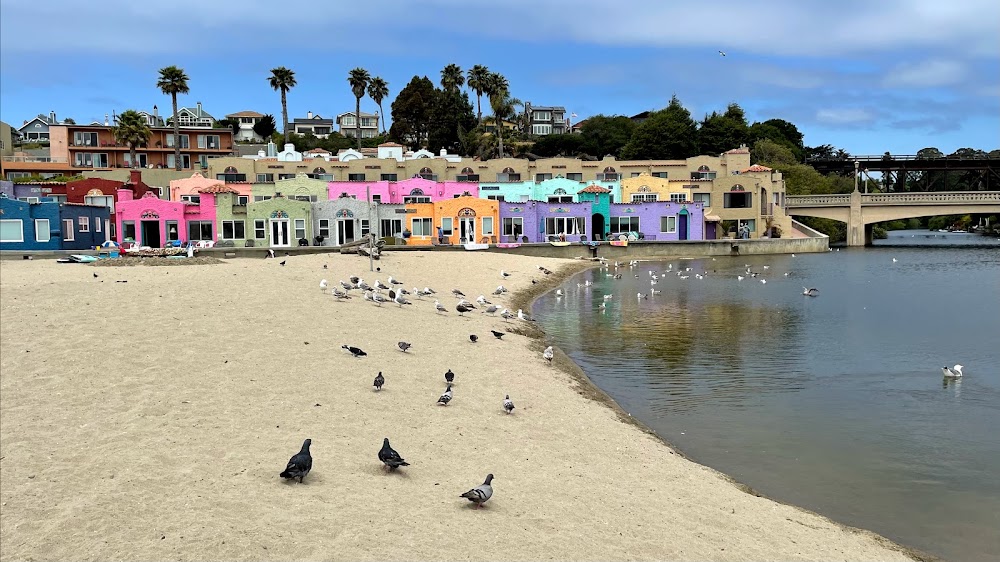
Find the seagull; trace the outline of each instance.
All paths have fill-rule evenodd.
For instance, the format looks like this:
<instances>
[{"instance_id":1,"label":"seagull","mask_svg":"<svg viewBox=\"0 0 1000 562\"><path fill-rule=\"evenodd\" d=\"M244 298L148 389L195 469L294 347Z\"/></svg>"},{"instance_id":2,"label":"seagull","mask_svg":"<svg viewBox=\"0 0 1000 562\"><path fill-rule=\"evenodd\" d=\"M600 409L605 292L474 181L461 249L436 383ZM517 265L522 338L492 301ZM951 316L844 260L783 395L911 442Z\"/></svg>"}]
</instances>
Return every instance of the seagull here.
<instances>
[{"instance_id":1,"label":"seagull","mask_svg":"<svg viewBox=\"0 0 1000 562\"><path fill-rule=\"evenodd\" d=\"M554 356L553 350L552 346L548 346L543 352L543 358L551 362Z\"/></svg>"},{"instance_id":2,"label":"seagull","mask_svg":"<svg viewBox=\"0 0 1000 562\"><path fill-rule=\"evenodd\" d=\"M646 297L648 296L641 293L637 293L637 300L640 300L648 298Z\"/></svg>"},{"instance_id":3,"label":"seagull","mask_svg":"<svg viewBox=\"0 0 1000 562\"><path fill-rule=\"evenodd\" d=\"M602 302L599 306L599 309L604 310L607 308L607 307L606 303Z\"/></svg>"},{"instance_id":4,"label":"seagull","mask_svg":"<svg viewBox=\"0 0 1000 562\"><path fill-rule=\"evenodd\" d=\"M802 294L806 296L814 297L818 296L819 292L818 289L814 288L809 288L803 287L803 289L804 289Z\"/></svg>"},{"instance_id":5,"label":"seagull","mask_svg":"<svg viewBox=\"0 0 1000 562\"><path fill-rule=\"evenodd\" d=\"M472 343L476 343L478 340L478 336L474 334L473 334L469 336L469 338Z\"/></svg>"},{"instance_id":6,"label":"seagull","mask_svg":"<svg viewBox=\"0 0 1000 562\"><path fill-rule=\"evenodd\" d=\"M737 278L738 281L741 281L745 279L745 277L741 275L738 275Z\"/></svg>"},{"instance_id":7,"label":"seagull","mask_svg":"<svg viewBox=\"0 0 1000 562\"><path fill-rule=\"evenodd\" d=\"M491 333L498 339L502 339L503 335L506 333L493 330L491 330Z\"/></svg>"},{"instance_id":8,"label":"seagull","mask_svg":"<svg viewBox=\"0 0 1000 562\"><path fill-rule=\"evenodd\" d=\"M400 350L405 353L412 345L409 343L404 341L400 341L396 344Z\"/></svg>"},{"instance_id":9,"label":"seagull","mask_svg":"<svg viewBox=\"0 0 1000 562\"><path fill-rule=\"evenodd\" d=\"M439 398L437 402L439 404L445 406L452 400L453 393L452 392L452 385L448 383L446 390Z\"/></svg>"},{"instance_id":10,"label":"seagull","mask_svg":"<svg viewBox=\"0 0 1000 562\"><path fill-rule=\"evenodd\" d=\"M516 317L516 315L512 313L506 308L504 308L500 313L501 317L505 319L505 321L508 321Z\"/></svg>"},{"instance_id":11,"label":"seagull","mask_svg":"<svg viewBox=\"0 0 1000 562\"><path fill-rule=\"evenodd\" d=\"M305 439L299 452L290 458L285 470L278 475L286 479L293 479L298 478L301 484L305 476L310 472L312 464L312 458L310 452L311 439Z\"/></svg>"},{"instance_id":12,"label":"seagull","mask_svg":"<svg viewBox=\"0 0 1000 562\"><path fill-rule=\"evenodd\" d=\"M957 363L954 367L950 368L946 366L941 368L945 378L961 378L963 375L963 371L962 373L963 366Z\"/></svg>"},{"instance_id":13,"label":"seagull","mask_svg":"<svg viewBox=\"0 0 1000 562\"><path fill-rule=\"evenodd\" d=\"M656 289L651 289L650 294L654 295L661 294L661 291Z\"/></svg>"},{"instance_id":14,"label":"seagull","mask_svg":"<svg viewBox=\"0 0 1000 562\"><path fill-rule=\"evenodd\" d=\"M372 287L367 284L362 278L360 281L356 283L357 287L362 290L367 291L373 290L372 289Z\"/></svg>"},{"instance_id":15,"label":"seagull","mask_svg":"<svg viewBox=\"0 0 1000 562\"><path fill-rule=\"evenodd\" d=\"M481 312L486 313L487 313L491 315L494 315L499 309L498 305L490 304Z\"/></svg>"},{"instance_id":16,"label":"seagull","mask_svg":"<svg viewBox=\"0 0 1000 562\"><path fill-rule=\"evenodd\" d=\"M346 291L350 291L352 289L356 288L356 285L352 284L353 283L348 283L342 280L339 281L340 286L346 290Z\"/></svg>"},{"instance_id":17,"label":"seagull","mask_svg":"<svg viewBox=\"0 0 1000 562\"><path fill-rule=\"evenodd\" d=\"M602 296L604 301L609 301L613 299L613 295L611 294L607 294Z\"/></svg>"},{"instance_id":18,"label":"seagull","mask_svg":"<svg viewBox=\"0 0 1000 562\"><path fill-rule=\"evenodd\" d=\"M404 305L412 305L412 303L403 297L401 293L397 293L393 301L400 306L400 308Z\"/></svg>"},{"instance_id":19,"label":"seagull","mask_svg":"<svg viewBox=\"0 0 1000 562\"><path fill-rule=\"evenodd\" d=\"M494 291L492 294L495 295L500 295L507 292L507 290L503 285L499 285Z\"/></svg>"},{"instance_id":20,"label":"seagull","mask_svg":"<svg viewBox=\"0 0 1000 562\"><path fill-rule=\"evenodd\" d=\"M460 495L459 497L465 498L476 504L477 509L481 507L483 503L489 500L492 495L493 491L491 484L494 477L493 474L488 474L483 484L472 489Z\"/></svg>"},{"instance_id":21,"label":"seagull","mask_svg":"<svg viewBox=\"0 0 1000 562\"><path fill-rule=\"evenodd\" d=\"M760 280L761 284L766 284L766 279L762 279Z\"/></svg>"},{"instance_id":22,"label":"seagull","mask_svg":"<svg viewBox=\"0 0 1000 562\"><path fill-rule=\"evenodd\" d=\"M515 407L512 401L509 396L510 395L505 395L505 398L503 402L503 407L507 414L511 414Z\"/></svg>"},{"instance_id":23,"label":"seagull","mask_svg":"<svg viewBox=\"0 0 1000 562\"><path fill-rule=\"evenodd\" d=\"M379 306L383 303L388 301L390 299L388 299L380 293L375 292L372 296L372 300Z\"/></svg>"},{"instance_id":24,"label":"seagull","mask_svg":"<svg viewBox=\"0 0 1000 562\"><path fill-rule=\"evenodd\" d=\"M562 297L563 295L563 293L561 289L557 289L556 294L557 297Z\"/></svg>"},{"instance_id":25,"label":"seagull","mask_svg":"<svg viewBox=\"0 0 1000 562\"><path fill-rule=\"evenodd\" d=\"M531 322L534 321L530 316L524 313L523 313L522 309L518 309L517 316L519 320Z\"/></svg>"},{"instance_id":26,"label":"seagull","mask_svg":"<svg viewBox=\"0 0 1000 562\"><path fill-rule=\"evenodd\" d=\"M390 275L388 278L390 285L401 285L404 283L400 281L395 279Z\"/></svg>"},{"instance_id":27,"label":"seagull","mask_svg":"<svg viewBox=\"0 0 1000 562\"><path fill-rule=\"evenodd\" d=\"M325 279L321 279L320 284L319 282L319 287L321 291L325 291L327 289L328 285L328 281Z\"/></svg>"},{"instance_id":28,"label":"seagull","mask_svg":"<svg viewBox=\"0 0 1000 562\"><path fill-rule=\"evenodd\" d=\"M385 380L381 371L380 371L374 380L373 386L376 391L380 391L384 384Z\"/></svg>"},{"instance_id":29,"label":"seagull","mask_svg":"<svg viewBox=\"0 0 1000 562\"><path fill-rule=\"evenodd\" d=\"M353 284L357 285L361 280L358 276L350 276L349 279Z\"/></svg>"},{"instance_id":30,"label":"seagull","mask_svg":"<svg viewBox=\"0 0 1000 562\"><path fill-rule=\"evenodd\" d=\"M465 297L464 293L457 289L454 289L451 291L453 295L460 298L464 298Z\"/></svg>"},{"instance_id":31,"label":"seagull","mask_svg":"<svg viewBox=\"0 0 1000 562\"><path fill-rule=\"evenodd\" d=\"M379 460L384 463L384 465L388 467L390 472L401 466L409 466L409 463L405 462L397 452L391 448L388 438L384 438L382 447L378 454Z\"/></svg>"},{"instance_id":32,"label":"seagull","mask_svg":"<svg viewBox=\"0 0 1000 562\"><path fill-rule=\"evenodd\" d=\"M351 346L346 345L342 345L342 349L348 350L354 357L358 357L367 356L367 353L359 348Z\"/></svg>"},{"instance_id":33,"label":"seagull","mask_svg":"<svg viewBox=\"0 0 1000 562\"><path fill-rule=\"evenodd\" d=\"M423 299L421 298L425 295L424 294L421 290L416 287L414 287L412 291L412 295L413 294L419 299Z\"/></svg>"},{"instance_id":34,"label":"seagull","mask_svg":"<svg viewBox=\"0 0 1000 562\"><path fill-rule=\"evenodd\" d=\"M456 310L459 314L460 315L464 315L465 312L470 312L474 308L470 306L462 303L458 303L460 304L456 305Z\"/></svg>"},{"instance_id":35,"label":"seagull","mask_svg":"<svg viewBox=\"0 0 1000 562\"><path fill-rule=\"evenodd\" d=\"M340 299L349 299L351 298L347 292L336 288L334 288L331 293L335 298Z\"/></svg>"},{"instance_id":36,"label":"seagull","mask_svg":"<svg viewBox=\"0 0 1000 562\"><path fill-rule=\"evenodd\" d=\"M898 261L897 258L892 258L892 262L895 263Z\"/></svg>"},{"instance_id":37,"label":"seagull","mask_svg":"<svg viewBox=\"0 0 1000 562\"><path fill-rule=\"evenodd\" d=\"M423 294L427 296L435 294L437 292L430 288L425 286L425 287L422 292Z\"/></svg>"},{"instance_id":38,"label":"seagull","mask_svg":"<svg viewBox=\"0 0 1000 562\"><path fill-rule=\"evenodd\" d=\"M385 290L390 288L384 284L379 280L376 280L374 287L377 289Z\"/></svg>"},{"instance_id":39,"label":"seagull","mask_svg":"<svg viewBox=\"0 0 1000 562\"><path fill-rule=\"evenodd\" d=\"M447 384L451 385L454 381L455 375L449 368L448 370L444 375L445 380Z\"/></svg>"},{"instance_id":40,"label":"seagull","mask_svg":"<svg viewBox=\"0 0 1000 562\"><path fill-rule=\"evenodd\" d=\"M508 278L511 274L503 270L501 270L500 273L501 277L504 278Z\"/></svg>"},{"instance_id":41,"label":"seagull","mask_svg":"<svg viewBox=\"0 0 1000 562\"><path fill-rule=\"evenodd\" d=\"M435 300L435 306L436 312L440 312L445 313L447 312L446 306L445 308L439 301Z\"/></svg>"},{"instance_id":42,"label":"seagull","mask_svg":"<svg viewBox=\"0 0 1000 562\"><path fill-rule=\"evenodd\" d=\"M726 53L720 50L718 52L721 56L725 57L726 55Z\"/></svg>"},{"instance_id":43,"label":"seagull","mask_svg":"<svg viewBox=\"0 0 1000 562\"><path fill-rule=\"evenodd\" d=\"M485 299L484 295L480 295L475 301L481 305L488 305L492 304L491 302L486 299Z\"/></svg>"}]
</instances>

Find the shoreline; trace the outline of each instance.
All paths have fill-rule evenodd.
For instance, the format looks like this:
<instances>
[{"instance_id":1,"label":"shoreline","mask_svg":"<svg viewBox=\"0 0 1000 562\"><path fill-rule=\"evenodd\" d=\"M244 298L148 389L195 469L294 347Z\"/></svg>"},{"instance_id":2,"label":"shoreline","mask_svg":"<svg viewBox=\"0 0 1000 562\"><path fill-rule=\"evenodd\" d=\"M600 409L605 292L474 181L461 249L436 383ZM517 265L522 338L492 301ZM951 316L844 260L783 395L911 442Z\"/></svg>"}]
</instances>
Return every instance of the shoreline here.
<instances>
[{"instance_id":1,"label":"shoreline","mask_svg":"<svg viewBox=\"0 0 1000 562\"><path fill-rule=\"evenodd\" d=\"M368 261L344 254L293 256L283 268L275 260L229 260L185 267L88 267L46 261L7 262L2 267L0 518L5 559L746 559L855 560L932 560L866 530L856 530L796 507L745 492L732 478L688 460L661 438L625 412L560 351L548 366L539 356L544 335L536 325L473 314L467 319L433 313L432 300L413 300L413 308L378 307L355 298L341 303L320 292L315 284L357 273L370 280L391 273L413 285L431 285L451 310L455 301L447 292L461 286L470 300L502 282L512 293L502 301L514 311L595 262L471 253L388 253L377 263L385 271L368 278ZM305 437L313 438L314 470L303 485L286 485L276 474ZM496 472L495 495L482 511L471 510L457 495ZM383 436L413 465L391 477L374 458ZM446 408L434 406L446 367L456 367L455 400ZM511 335L469 344L469 331L488 334L487 326ZM340 350L340 344L361 345L371 356L355 360ZM369 387L376 370L386 372L387 389L375 394ZM500 400L509 392L518 409L509 417L500 408ZM403 337L415 345L406 355L394 349ZM84 325L95 335L60 327ZM546 265L553 275L538 274L535 264ZM515 275L504 281L497 274L502 267Z\"/></svg>"}]
</instances>

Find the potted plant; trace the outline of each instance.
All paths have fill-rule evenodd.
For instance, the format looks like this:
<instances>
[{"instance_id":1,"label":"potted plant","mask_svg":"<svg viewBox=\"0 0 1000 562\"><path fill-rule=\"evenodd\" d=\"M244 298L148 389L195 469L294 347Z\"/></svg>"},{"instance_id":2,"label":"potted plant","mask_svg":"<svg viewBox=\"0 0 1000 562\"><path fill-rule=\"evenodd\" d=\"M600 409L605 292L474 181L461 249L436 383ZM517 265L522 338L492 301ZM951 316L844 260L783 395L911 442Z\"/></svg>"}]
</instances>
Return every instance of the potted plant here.
<instances>
[{"instance_id":1,"label":"potted plant","mask_svg":"<svg viewBox=\"0 0 1000 562\"><path fill-rule=\"evenodd\" d=\"M723 239L731 239L735 238L736 228L736 222L729 220L724 220L720 222L720 227L723 233Z\"/></svg>"}]
</instances>

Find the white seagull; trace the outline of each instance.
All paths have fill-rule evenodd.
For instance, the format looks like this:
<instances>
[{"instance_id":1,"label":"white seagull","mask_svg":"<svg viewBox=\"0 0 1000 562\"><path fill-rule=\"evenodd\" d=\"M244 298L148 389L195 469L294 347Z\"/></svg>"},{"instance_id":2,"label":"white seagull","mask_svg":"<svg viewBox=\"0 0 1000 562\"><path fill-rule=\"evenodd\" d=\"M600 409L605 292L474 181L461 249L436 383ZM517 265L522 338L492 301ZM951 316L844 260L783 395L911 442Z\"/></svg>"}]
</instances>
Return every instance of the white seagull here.
<instances>
[{"instance_id":1,"label":"white seagull","mask_svg":"<svg viewBox=\"0 0 1000 562\"><path fill-rule=\"evenodd\" d=\"M552 346L548 346L543 352L543 358L551 362L554 356L553 350Z\"/></svg>"},{"instance_id":2,"label":"white seagull","mask_svg":"<svg viewBox=\"0 0 1000 562\"><path fill-rule=\"evenodd\" d=\"M563 295L563 293L561 289L557 289L556 294L557 297L562 297Z\"/></svg>"},{"instance_id":3,"label":"white seagull","mask_svg":"<svg viewBox=\"0 0 1000 562\"><path fill-rule=\"evenodd\" d=\"M726 53L724 51L720 50L718 52L721 56L725 57L726 55Z\"/></svg>"},{"instance_id":4,"label":"white seagull","mask_svg":"<svg viewBox=\"0 0 1000 562\"><path fill-rule=\"evenodd\" d=\"M950 368L946 366L942 367L942 371L945 378L961 378L963 375L963 371L962 373L963 366L957 363L954 367Z\"/></svg>"},{"instance_id":5,"label":"white seagull","mask_svg":"<svg viewBox=\"0 0 1000 562\"><path fill-rule=\"evenodd\" d=\"M530 322L534 320L531 317L524 313L522 309L518 309L517 316L519 320L525 321L529 321Z\"/></svg>"},{"instance_id":6,"label":"white seagull","mask_svg":"<svg viewBox=\"0 0 1000 562\"><path fill-rule=\"evenodd\" d=\"M435 306L436 312L447 313L447 308L442 305L439 301L435 300L434 304Z\"/></svg>"},{"instance_id":7,"label":"white seagull","mask_svg":"<svg viewBox=\"0 0 1000 562\"><path fill-rule=\"evenodd\" d=\"M803 289L804 289L802 294L806 296L814 297L818 296L819 292L817 288L811 288L803 287Z\"/></svg>"},{"instance_id":8,"label":"white seagull","mask_svg":"<svg viewBox=\"0 0 1000 562\"><path fill-rule=\"evenodd\" d=\"M319 287L321 291L325 291L327 289L328 285L328 281L325 279L321 279L320 284L319 282Z\"/></svg>"}]
</instances>

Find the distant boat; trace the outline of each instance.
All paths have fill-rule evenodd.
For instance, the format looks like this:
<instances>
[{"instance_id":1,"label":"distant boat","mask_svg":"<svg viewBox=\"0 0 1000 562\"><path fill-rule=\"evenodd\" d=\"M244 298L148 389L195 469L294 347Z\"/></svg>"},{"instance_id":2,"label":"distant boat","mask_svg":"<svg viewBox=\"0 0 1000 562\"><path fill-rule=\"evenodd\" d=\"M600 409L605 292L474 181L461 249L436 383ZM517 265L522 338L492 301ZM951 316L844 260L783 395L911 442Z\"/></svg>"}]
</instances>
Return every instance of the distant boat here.
<instances>
[{"instance_id":1,"label":"distant boat","mask_svg":"<svg viewBox=\"0 0 1000 562\"><path fill-rule=\"evenodd\" d=\"M559 247L568 246L572 243L568 241L549 241L550 245Z\"/></svg>"}]
</instances>

